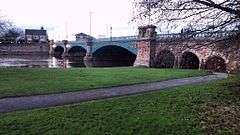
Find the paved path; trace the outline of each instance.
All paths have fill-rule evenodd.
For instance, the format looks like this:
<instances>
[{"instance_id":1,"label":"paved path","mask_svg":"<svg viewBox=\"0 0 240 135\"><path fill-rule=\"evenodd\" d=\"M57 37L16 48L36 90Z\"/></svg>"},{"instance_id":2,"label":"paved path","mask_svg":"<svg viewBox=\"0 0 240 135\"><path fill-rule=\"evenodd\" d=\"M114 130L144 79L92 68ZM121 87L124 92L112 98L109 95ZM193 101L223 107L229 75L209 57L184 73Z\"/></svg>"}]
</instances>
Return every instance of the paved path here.
<instances>
[{"instance_id":1,"label":"paved path","mask_svg":"<svg viewBox=\"0 0 240 135\"><path fill-rule=\"evenodd\" d=\"M194 77L178 79L171 80L159 82L144 84L139 84L127 86L114 87L108 88L97 89L85 91L65 93L57 94L41 95L25 97L6 98L0 99L0 113L13 112L13 111L24 110L32 109L36 108L40 108L70 104L99 99L109 98L118 96L122 96L140 93L151 91L156 91L168 88L185 85L190 84L201 83L208 82L212 80L217 80L227 78L227 74L217 74L200 77Z\"/></svg>"}]
</instances>

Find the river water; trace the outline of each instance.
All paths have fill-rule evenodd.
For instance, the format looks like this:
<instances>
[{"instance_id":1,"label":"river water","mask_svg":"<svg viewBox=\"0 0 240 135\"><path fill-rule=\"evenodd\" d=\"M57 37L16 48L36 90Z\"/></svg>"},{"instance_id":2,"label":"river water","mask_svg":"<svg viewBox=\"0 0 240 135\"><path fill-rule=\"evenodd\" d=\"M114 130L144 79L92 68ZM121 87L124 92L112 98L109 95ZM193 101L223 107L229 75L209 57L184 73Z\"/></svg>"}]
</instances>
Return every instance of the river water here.
<instances>
[{"instance_id":1,"label":"river water","mask_svg":"<svg viewBox=\"0 0 240 135\"><path fill-rule=\"evenodd\" d=\"M32 56L24 55L21 56L17 55L4 55L0 56L0 67L2 68L17 67L21 67L26 68L24 67L35 68L64 68L81 67L85 67L83 60L83 58L76 57L68 58L58 58L50 56L36 56L30 55Z\"/></svg>"}]
</instances>

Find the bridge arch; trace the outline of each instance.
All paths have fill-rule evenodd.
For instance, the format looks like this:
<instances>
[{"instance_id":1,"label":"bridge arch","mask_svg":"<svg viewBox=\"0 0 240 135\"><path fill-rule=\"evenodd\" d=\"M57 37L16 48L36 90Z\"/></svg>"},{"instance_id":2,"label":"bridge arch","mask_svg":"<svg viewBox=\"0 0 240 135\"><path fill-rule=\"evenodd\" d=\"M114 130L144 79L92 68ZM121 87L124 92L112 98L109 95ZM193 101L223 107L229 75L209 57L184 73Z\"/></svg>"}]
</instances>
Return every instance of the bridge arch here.
<instances>
[{"instance_id":1,"label":"bridge arch","mask_svg":"<svg viewBox=\"0 0 240 135\"><path fill-rule=\"evenodd\" d=\"M54 49L54 54L53 52L54 56L55 57L61 57L64 52L64 47L60 46L56 46Z\"/></svg>"},{"instance_id":2,"label":"bridge arch","mask_svg":"<svg viewBox=\"0 0 240 135\"><path fill-rule=\"evenodd\" d=\"M218 57L222 58L225 62L226 63L230 62L229 61L226 56L226 55L223 54L223 53L216 51L211 51L213 52L209 53L209 56L208 54L206 58L205 59L205 63L209 58L214 57Z\"/></svg>"},{"instance_id":3,"label":"bridge arch","mask_svg":"<svg viewBox=\"0 0 240 135\"><path fill-rule=\"evenodd\" d=\"M120 46L112 45L108 45L100 48L93 53L93 57L95 58L95 65L98 66L104 67L113 66L133 66L134 62L136 58L136 55L127 49Z\"/></svg>"},{"instance_id":4,"label":"bridge arch","mask_svg":"<svg viewBox=\"0 0 240 135\"><path fill-rule=\"evenodd\" d=\"M160 68L172 68L174 67L175 55L169 50L161 50L157 55L157 57L155 59L155 67Z\"/></svg>"},{"instance_id":5,"label":"bridge arch","mask_svg":"<svg viewBox=\"0 0 240 135\"><path fill-rule=\"evenodd\" d=\"M182 55L181 57L180 68L187 69L199 69L200 67L200 61L198 56L194 53L190 51L185 51Z\"/></svg>"},{"instance_id":6,"label":"bridge arch","mask_svg":"<svg viewBox=\"0 0 240 135\"><path fill-rule=\"evenodd\" d=\"M82 57L83 58L86 54L86 49L81 46L73 46L69 49L68 50L68 56L73 57Z\"/></svg>"},{"instance_id":7,"label":"bridge arch","mask_svg":"<svg viewBox=\"0 0 240 135\"><path fill-rule=\"evenodd\" d=\"M113 42L107 41L102 41L98 42L94 42L93 45L94 43L93 48L93 53L100 49L101 48L107 46L117 46L123 48L136 55L137 53L137 48L135 46L136 42L134 41L111 41Z\"/></svg>"},{"instance_id":8,"label":"bridge arch","mask_svg":"<svg viewBox=\"0 0 240 135\"><path fill-rule=\"evenodd\" d=\"M215 55L215 56L208 57L206 61L205 67L207 70L211 70L217 72L226 72L226 67L227 69L226 65L226 61L222 57L218 56Z\"/></svg>"}]
</instances>

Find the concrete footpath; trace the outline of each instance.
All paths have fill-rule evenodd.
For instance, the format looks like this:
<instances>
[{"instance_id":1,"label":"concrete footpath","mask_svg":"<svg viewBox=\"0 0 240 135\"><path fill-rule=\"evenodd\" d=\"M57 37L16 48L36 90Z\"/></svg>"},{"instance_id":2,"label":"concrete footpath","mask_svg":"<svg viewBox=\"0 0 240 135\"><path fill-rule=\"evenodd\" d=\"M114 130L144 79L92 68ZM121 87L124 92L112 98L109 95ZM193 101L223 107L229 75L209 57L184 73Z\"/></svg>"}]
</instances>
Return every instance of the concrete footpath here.
<instances>
[{"instance_id":1,"label":"concrete footpath","mask_svg":"<svg viewBox=\"0 0 240 135\"><path fill-rule=\"evenodd\" d=\"M57 106L65 105L69 104L78 103L86 101L109 98L120 96L130 95L152 91L157 91L173 87L186 85L190 84L205 83L214 80L218 80L227 78L228 75L223 73L215 73L217 74L207 76L197 77L184 78L171 80L158 82L144 84L140 84L125 86L106 88L96 89L84 91L74 92L63 93L57 94L42 95L23 97L6 98L0 99L0 113L12 112L14 111L23 110L27 110L37 108L41 108Z\"/></svg>"}]
</instances>

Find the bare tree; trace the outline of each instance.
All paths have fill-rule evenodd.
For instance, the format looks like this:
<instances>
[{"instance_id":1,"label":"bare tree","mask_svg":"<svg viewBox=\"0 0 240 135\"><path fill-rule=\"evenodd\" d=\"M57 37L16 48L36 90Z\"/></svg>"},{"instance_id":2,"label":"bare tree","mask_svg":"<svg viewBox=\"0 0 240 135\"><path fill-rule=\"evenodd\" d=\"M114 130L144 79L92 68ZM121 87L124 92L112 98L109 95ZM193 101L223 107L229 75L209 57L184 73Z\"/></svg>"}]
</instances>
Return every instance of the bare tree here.
<instances>
[{"instance_id":1,"label":"bare tree","mask_svg":"<svg viewBox=\"0 0 240 135\"><path fill-rule=\"evenodd\" d=\"M240 0L134 0L135 6L135 13L134 20L140 22L146 21L147 17L151 23L156 24L162 29L171 31L176 29L181 30L182 28L186 28L190 26L195 33L208 32L213 32L211 33L222 31L234 31L239 33L240 27Z\"/></svg>"},{"instance_id":2,"label":"bare tree","mask_svg":"<svg viewBox=\"0 0 240 135\"><path fill-rule=\"evenodd\" d=\"M3 38L5 43L15 43L18 37L21 37L19 36L23 35L23 30L15 26L13 26L7 30L2 37Z\"/></svg>"},{"instance_id":3,"label":"bare tree","mask_svg":"<svg viewBox=\"0 0 240 135\"><path fill-rule=\"evenodd\" d=\"M1 11L0 14L0 42L3 43L7 42L14 43L19 36L23 35L23 30L20 28L14 25L13 24L13 23L8 20L7 20L5 16L1 14Z\"/></svg>"},{"instance_id":4,"label":"bare tree","mask_svg":"<svg viewBox=\"0 0 240 135\"><path fill-rule=\"evenodd\" d=\"M11 22L6 19L5 18L1 13L0 11L0 37L4 36L4 35L7 31L12 25L13 24L9 23Z\"/></svg>"}]
</instances>

